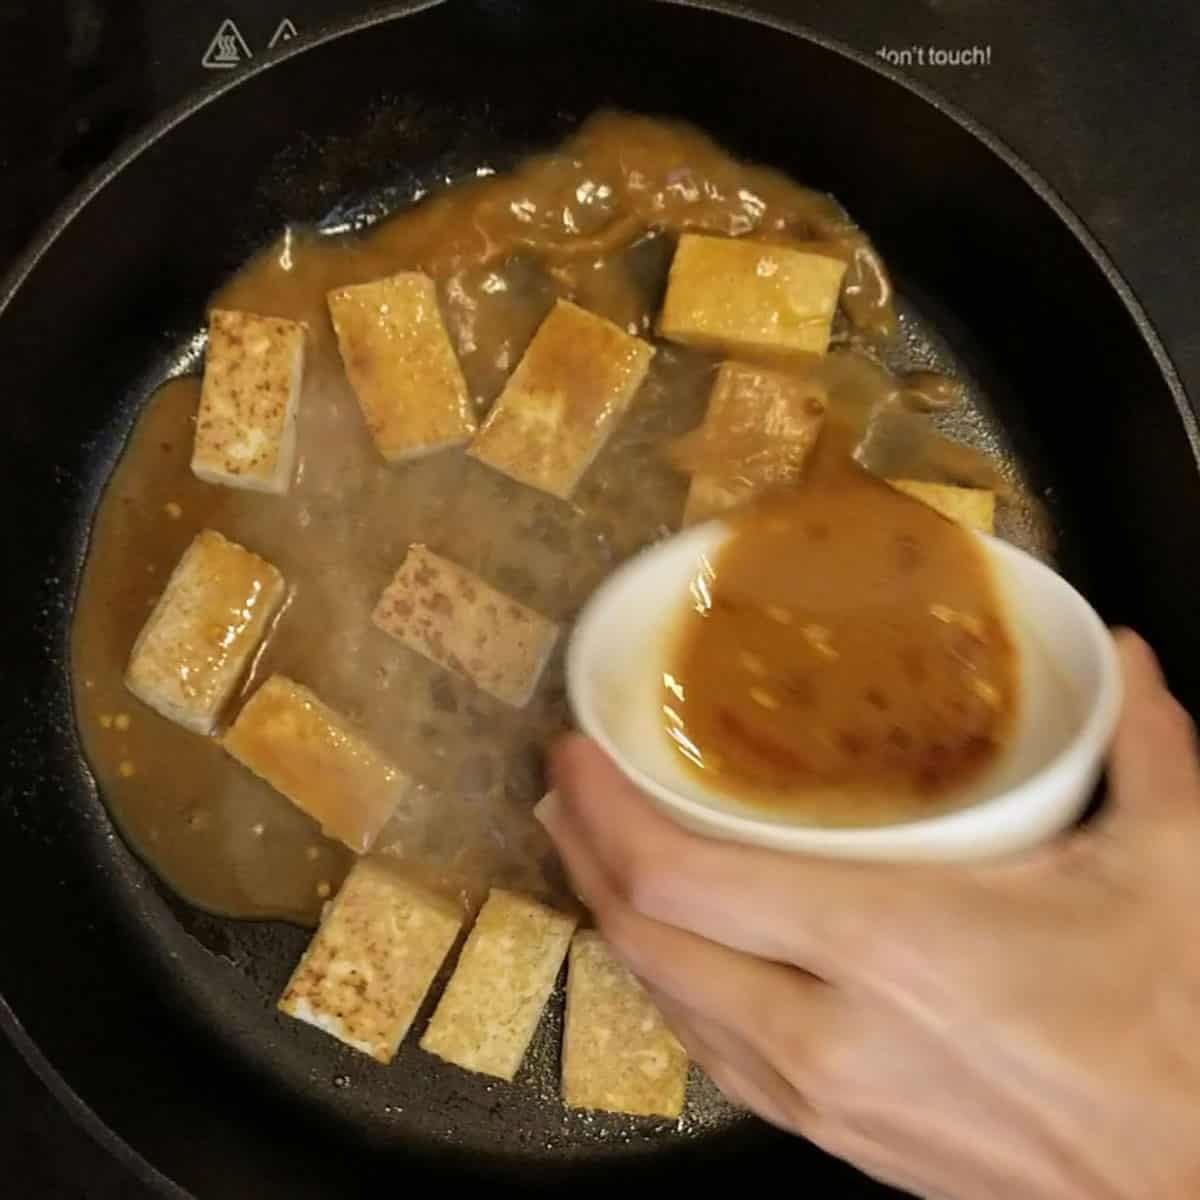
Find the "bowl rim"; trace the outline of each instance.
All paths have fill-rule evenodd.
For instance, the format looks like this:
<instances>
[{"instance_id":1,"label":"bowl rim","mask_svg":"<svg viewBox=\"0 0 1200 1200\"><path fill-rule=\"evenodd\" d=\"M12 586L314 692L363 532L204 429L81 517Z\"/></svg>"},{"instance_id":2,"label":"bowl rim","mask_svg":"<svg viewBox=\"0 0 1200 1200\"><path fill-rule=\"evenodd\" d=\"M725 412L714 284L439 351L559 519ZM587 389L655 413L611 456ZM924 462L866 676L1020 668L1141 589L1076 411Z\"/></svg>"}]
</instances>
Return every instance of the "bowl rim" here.
<instances>
[{"instance_id":1,"label":"bowl rim","mask_svg":"<svg viewBox=\"0 0 1200 1200\"><path fill-rule=\"evenodd\" d=\"M691 543L708 546L723 523L719 517L659 541L624 562L601 583L580 612L569 637L565 658L567 697L580 730L597 743L631 782L697 826L743 841L784 850L817 852L840 856L903 854L959 849L965 855L986 852L989 843L1033 842L1055 833L1073 815L1073 783L1094 778L1105 755L1121 711L1124 691L1116 645L1110 630L1079 590L1059 572L1036 556L994 535L972 530L990 560L1018 562L1021 570L1040 573L1076 613L1097 659L1099 677L1082 722L1052 758L1012 787L960 808L903 821L859 827L826 827L725 809L666 787L627 756L598 714L593 691L585 685L587 660L594 647L600 616L609 601L656 554Z\"/></svg>"}]
</instances>

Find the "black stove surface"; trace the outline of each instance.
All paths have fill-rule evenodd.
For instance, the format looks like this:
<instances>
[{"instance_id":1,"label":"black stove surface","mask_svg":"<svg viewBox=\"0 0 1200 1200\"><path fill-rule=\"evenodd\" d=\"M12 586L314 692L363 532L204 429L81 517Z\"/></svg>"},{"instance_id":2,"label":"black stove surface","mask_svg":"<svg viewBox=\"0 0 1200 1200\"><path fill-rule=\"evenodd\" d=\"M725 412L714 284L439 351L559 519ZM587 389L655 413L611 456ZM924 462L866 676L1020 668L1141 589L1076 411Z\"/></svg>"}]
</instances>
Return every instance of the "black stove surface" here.
<instances>
[{"instance_id":1,"label":"black stove surface","mask_svg":"<svg viewBox=\"0 0 1200 1200\"><path fill-rule=\"evenodd\" d=\"M1200 70L1200 16L1192 0L1055 0L796 0L754 0L743 7L792 20L863 51L880 55L959 105L1025 157L1072 206L1111 255L1147 310L1196 405L1200 408L1200 324L1197 320L1194 277L1200 246L1194 215L1200 211ZM6 269L73 186L153 116L216 78L225 78L273 44L373 7L353 0L188 0L187 4L134 0L11 0L0 6L0 152L0 272ZM66 1200L145 1200L151 1194L68 1117L7 1041L0 1043L0 1194Z\"/></svg>"}]
</instances>

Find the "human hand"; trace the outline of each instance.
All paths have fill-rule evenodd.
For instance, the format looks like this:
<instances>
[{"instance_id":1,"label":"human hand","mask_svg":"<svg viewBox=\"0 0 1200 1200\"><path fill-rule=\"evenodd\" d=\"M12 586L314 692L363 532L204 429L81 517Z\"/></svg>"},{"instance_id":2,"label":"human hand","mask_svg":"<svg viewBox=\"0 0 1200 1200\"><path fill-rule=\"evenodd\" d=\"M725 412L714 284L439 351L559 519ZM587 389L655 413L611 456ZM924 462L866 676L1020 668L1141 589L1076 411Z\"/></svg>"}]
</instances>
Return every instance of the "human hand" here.
<instances>
[{"instance_id":1,"label":"human hand","mask_svg":"<svg viewBox=\"0 0 1200 1200\"><path fill-rule=\"evenodd\" d=\"M570 737L552 759L556 795L539 810L578 892L616 952L644 982L688 1051L730 1098L896 1187L948 1200L1169 1200L1200 1195L1200 773L1193 725L1167 691L1151 651L1134 634L1120 633L1127 699L1109 762L1109 804L1093 823L1021 858L980 865L878 865L815 860L707 840L683 831L654 809L590 741Z\"/></svg>"}]
</instances>

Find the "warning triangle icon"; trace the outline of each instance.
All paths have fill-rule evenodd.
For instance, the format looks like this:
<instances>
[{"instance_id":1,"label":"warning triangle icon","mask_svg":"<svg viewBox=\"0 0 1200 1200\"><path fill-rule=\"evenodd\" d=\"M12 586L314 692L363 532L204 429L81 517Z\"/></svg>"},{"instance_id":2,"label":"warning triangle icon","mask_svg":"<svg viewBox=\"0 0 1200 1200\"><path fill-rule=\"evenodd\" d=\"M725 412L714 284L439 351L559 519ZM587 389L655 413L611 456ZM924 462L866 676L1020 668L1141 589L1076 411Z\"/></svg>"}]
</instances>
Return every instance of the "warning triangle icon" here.
<instances>
[{"instance_id":1,"label":"warning triangle icon","mask_svg":"<svg viewBox=\"0 0 1200 1200\"><path fill-rule=\"evenodd\" d=\"M217 29L201 61L203 67L209 69L230 69L251 58L251 53L235 22L230 18L226 18Z\"/></svg>"},{"instance_id":2,"label":"warning triangle icon","mask_svg":"<svg viewBox=\"0 0 1200 1200\"><path fill-rule=\"evenodd\" d=\"M267 48L270 49L293 39L297 36L298 32L294 24L290 18L286 17L279 24L271 38Z\"/></svg>"}]
</instances>

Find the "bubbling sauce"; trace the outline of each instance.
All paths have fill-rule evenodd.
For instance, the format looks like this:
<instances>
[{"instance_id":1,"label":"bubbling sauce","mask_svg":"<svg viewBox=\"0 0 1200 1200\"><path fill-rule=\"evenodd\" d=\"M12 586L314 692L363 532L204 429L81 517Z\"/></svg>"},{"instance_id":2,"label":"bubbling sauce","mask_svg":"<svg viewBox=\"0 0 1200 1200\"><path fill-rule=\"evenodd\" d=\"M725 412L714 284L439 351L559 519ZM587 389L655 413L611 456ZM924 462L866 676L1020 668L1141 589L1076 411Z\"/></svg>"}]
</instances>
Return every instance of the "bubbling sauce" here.
<instances>
[{"instance_id":1,"label":"bubbling sauce","mask_svg":"<svg viewBox=\"0 0 1200 1200\"><path fill-rule=\"evenodd\" d=\"M564 297L646 337L651 335L676 234L690 229L821 248L849 263L832 350L821 368L841 382L831 399L863 419L886 403L914 413L951 400L954 384L933 377L898 379L879 365L874 351L896 328L890 281L870 242L835 201L767 168L740 163L690 126L601 112L561 146L502 175L479 173L351 238L289 228L221 287L209 305L299 320L309 333L295 478L287 495L271 496L204 484L189 469L200 380L172 379L150 397L99 504L76 604L72 648L76 711L83 745L102 795L127 839L183 898L222 915L312 922L349 867L349 854L279 794L233 761L215 740L190 733L139 704L121 682L132 644L164 582L195 533L210 526L276 564L289 582L289 600L225 719L263 679L278 671L308 686L420 784L418 798L383 831L376 849L399 856L472 904L494 883L561 897L548 846L529 811L542 792L541 751L569 722L559 653L527 708L512 710L403 648L371 625L371 609L412 541L422 542L565 626L616 564L680 525L687 481L664 450L700 424L717 360L702 353L662 343L634 405L567 503L518 485L455 450L400 466L386 465L371 443L339 359L326 305L327 291L415 268L431 275L476 408L485 413L556 298ZM932 517L914 512L905 518L951 549ZM976 471L990 472L985 459L963 452ZM973 595L956 591L941 598L966 605Z\"/></svg>"}]
</instances>

